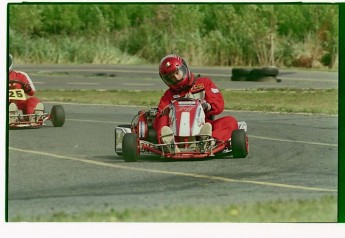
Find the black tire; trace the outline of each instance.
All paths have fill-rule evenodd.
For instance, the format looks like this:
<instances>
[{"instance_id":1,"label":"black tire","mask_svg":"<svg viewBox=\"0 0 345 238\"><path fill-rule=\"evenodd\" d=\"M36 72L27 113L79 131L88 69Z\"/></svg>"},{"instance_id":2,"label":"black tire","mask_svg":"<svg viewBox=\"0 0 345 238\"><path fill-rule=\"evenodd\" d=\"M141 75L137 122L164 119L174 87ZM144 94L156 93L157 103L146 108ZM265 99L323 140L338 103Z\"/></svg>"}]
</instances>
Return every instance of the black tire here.
<instances>
[{"instance_id":1,"label":"black tire","mask_svg":"<svg viewBox=\"0 0 345 238\"><path fill-rule=\"evenodd\" d=\"M133 133L126 133L123 138L122 145L122 149L123 157L126 162L135 162L139 160L140 154L139 147L139 143L137 134Z\"/></svg>"},{"instance_id":2,"label":"black tire","mask_svg":"<svg viewBox=\"0 0 345 238\"><path fill-rule=\"evenodd\" d=\"M252 69L247 79L248 81L265 82L273 81L275 82L277 81L276 77L278 74L278 68L271 66L273 67L256 68Z\"/></svg>"},{"instance_id":3,"label":"black tire","mask_svg":"<svg viewBox=\"0 0 345 238\"><path fill-rule=\"evenodd\" d=\"M235 75L231 76L231 81L247 81L247 76L233 76Z\"/></svg>"},{"instance_id":4,"label":"black tire","mask_svg":"<svg viewBox=\"0 0 345 238\"><path fill-rule=\"evenodd\" d=\"M250 75L251 69L245 68L233 68L232 71L231 81L246 81L248 76Z\"/></svg>"},{"instance_id":5,"label":"black tire","mask_svg":"<svg viewBox=\"0 0 345 238\"><path fill-rule=\"evenodd\" d=\"M65 121L65 112L62 106L60 105L54 105L51 110L51 120L54 127L62 127L64 125Z\"/></svg>"},{"instance_id":6,"label":"black tire","mask_svg":"<svg viewBox=\"0 0 345 238\"><path fill-rule=\"evenodd\" d=\"M233 130L231 137L231 143L232 153L234 158L245 158L248 154L248 139L246 133L244 129Z\"/></svg>"},{"instance_id":7,"label":"black tire","mask_svg":"<svg viewBox=\"0 0 345 238\"><path fill-rule=\"evenodd\" d=\"M256 68L252 69L250 73L250 77L253 78L257 78L270 76L275 77L278 75L279 71L277 67L271 66L272 67Z\"/></svg>"},{"instance_id":8,"label":"black tire","mask_svg":"<svg viewBox=\"0 0 345 238\"><path fill-rule=\"evenodd\" d=\"M279 73L279 69L277 67L273 66L271 66L267 67L261 68L262 74L266 76L277 76Z\"/></svg>"},{"instance_id":9,"label":"black tire","mask_svg":"<svg viewBox=\"0 0 345 238\"><path fill-rule=\"evenodd\" d=\"M233 68L232 71L232 76L241 77L245 76L243 77L245 77L249 75L251 71L251 69L247 68Z\"/></svg>"},{"instance_id":10,"label":"black tire","mask_svg":"<svg viewBox=\"0 0 345 238\"><path fill-rule=\"evenodd\" d=\"M251 76L250 81L263 82L277 82L277 78L273 76L263 76L258 75L254 76Z\"/></svg>"},{"instance_id":11,"label":"black tire","mask_svg":"<svg viewBox=\"0 0 345 238\"><path fill-rule=\"evenodd\" d=\"M115 152L118 156L122 156L123 153L121 152L116 152L116 143L117 145L116 136L116 128L115 126L114 133L114 140L115 144L114 145ZM131 128L131 124L120 124L122 125L117 125L117 127Z\"/></svg>"}]
</instances>

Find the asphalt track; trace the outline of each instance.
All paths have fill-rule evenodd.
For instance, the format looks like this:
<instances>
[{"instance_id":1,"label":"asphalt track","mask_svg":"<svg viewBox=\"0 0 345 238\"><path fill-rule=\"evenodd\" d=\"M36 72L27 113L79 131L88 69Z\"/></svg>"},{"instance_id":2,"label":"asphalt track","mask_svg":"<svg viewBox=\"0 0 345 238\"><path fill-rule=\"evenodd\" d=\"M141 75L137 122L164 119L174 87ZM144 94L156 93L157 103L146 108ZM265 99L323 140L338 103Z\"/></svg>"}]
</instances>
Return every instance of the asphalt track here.
<instances>
[{"instance_id":1,"label":"asphalt track","mask_svg":"<svg viewBox=\"0 0 345 238\"><path fill-rule=\"evenodd\" d=\"M93 210L107 211L114 210L167 207L172 206L218 206L269 201L279 199L307 199L337 194L338 158L338 117L326 115L290 114L226 111L222 115L232 115L247 122L250 146L250 153L246 159L214 159L198 161L167 161L156 156L144 156L138 163L126 163L114 153L114 129L117 124L128 123L140 108L106 105L63 104L66 114L66 122L63 128L54 128L48 121L46 126L39 129L9 131L8 208L9 221L16 216L29 217L63 212L70 214ZM320 74L316 77L310 77L303 84L320 82L323 86L329 80L329 87L336 88L337 80L325 78ZM62 88L74 85L62 83L66 78L59 75L59 84L55 78L54 72L51 79L45 71L45 79L54 87ZM43 81L41 72L37 74L32 72L33 82ZM290 74L290 78L300 78L301 75ZM48 112L54 103L46 103ZM133 79L133 84L126 87L139 87ZM41 83L36 86L43 89L45 84ZM76 82L87 77L79 76ZM109 77L96 76L100 80ZM83 71L92 71L91 66ZM102 87L112 88L111 84ZM256 87L254 82L249 86Z\"/></svg>"},{"instance_id":2,"label":"asphalt track","mask_svg":"<svg viewBox=\"0 0 345 238\"><path fill-rule=\"evenodd\" d=\"M32 78L37 88L42 89L95 89L102 90L117 89L140 90L166 90L166 86L159 77L157 66L144 66L92 65L19 65L15 68L27 72ZM221 67L211 68L208 67L204 68L191 68L196 75L207 76L211 77L220 89L246 89L269 88L338 88L338 72L329 72L308 70L308 71L284 69L279 69L278 79L281 79L280 84L275 81L263 82L253 82L231 81L231 68L227 67Z\"/></svg>"}]
</instances>

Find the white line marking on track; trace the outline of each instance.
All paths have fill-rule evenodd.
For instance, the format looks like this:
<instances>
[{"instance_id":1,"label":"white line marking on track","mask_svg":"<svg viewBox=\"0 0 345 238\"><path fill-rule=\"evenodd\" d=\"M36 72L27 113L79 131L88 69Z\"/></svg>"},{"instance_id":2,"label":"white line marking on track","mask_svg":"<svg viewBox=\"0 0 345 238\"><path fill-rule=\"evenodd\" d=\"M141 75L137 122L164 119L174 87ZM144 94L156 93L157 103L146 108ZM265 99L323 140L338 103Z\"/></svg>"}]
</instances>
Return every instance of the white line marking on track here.
<instances>
[{"instance_id":1,"label":"white line marking on track","mask_svg":"<svg viewBox=\"0 0 345 238\"><path fill-rule=\"evenodd\" d=\"M265 140L269 140L282 142L299 143L305 144L318 145L325 146L338 147L338 145L337 144L333 144L317 142L302 141L294 140L283 139L273 138L258 136L249 135L248 137L251 138L261 139Z\"/></svg>"},{"instance_id":2,"label":"white line marking on track","mask_svg":"<svg viewBox=\"0 0 345 238\"><path fill-rule=\"evenodd\" d=\"M99 85L99 83L90 83L84 82L86 83L80 82L81 83L76 83L70 82L72 83L65 83L68 85Z\"/></svg>"},{"instance_id":3,"label":"white line marking on track","mask_svg":"<svg viewBox=\"0 0 345 238\"><path fill-rule=\"evenodd\" d=\"M321 79L307 78L297 78L279 77L283 80L299 81L302 81L306 82L310 81L317 82L322 82L333 83L338 84L338 80L325 79Z\"/></svg>"},{"instance_id":4,"label":"white line marking on track","mask_svg":"<svg viewBox=\"0 0 345 238\"><path fill-rule=\"evenodd\" d=\"M115 124L113 125L118 124L126 124L126 122L120 122L122 123L118 122L104 121L92 120L76 119L66 119L67 121L71 121L86 122L96 123L100 123ZM128 122L127 124L129 124Z\"/></svg>"},{"instance_id":5,"label":"white line marking on track","mask_svg":"<svg viewBox=\"0 0 345 238\"><path fill-rule=\"evenodd\" d=\"M9 147L10 150L34 154L56 158L61 159L76 161L100 166L122 169L159 174L166 174L179 176L199 178L204 179L220 181L232 183L241 183L259 185L269 186L276 187L293 189L313 191L324 192L337 192L337 190L324 188L312 187L294 185L278 183L257 181L253 180L235 179L224 177L215 176L199 174L179 172L175 171L170 171L153 169L149 169L120 165L116 164L112 164L96 161L74 157L67 156L55 154L39 151L27 150L11 147Z\"/></svg>"},{"instance_id":6,"label":"white line marking on track","mask_svg":"<svg viewBox=\"0 0 345 238\"><path fill-rule=\"evenodd\" d=\"M130 86L152 86L155 84L145 83L124 83L121 85Z\"/></svg>"},{"instance_id":7,"label":"white line marking on track","mask_svg":"<svg viewBox=\"0 0 345 238\"><path fill-rule=\"evenodd\" d=\"M303 141L295 140L281 139L277 138L261 137L263 136L248 135L249 138L253 138L267 140L283 142L294 143L307 144L314 145L327 146L334 147L338 147L338 145L337 144L333 144L317 142ZM115 124L113 125L122 124L129 124L128 122L108 121L89 120L79 119L66 119L66 120L70 121L85 122L98 123Z\"/></svg>"}]
</instances>

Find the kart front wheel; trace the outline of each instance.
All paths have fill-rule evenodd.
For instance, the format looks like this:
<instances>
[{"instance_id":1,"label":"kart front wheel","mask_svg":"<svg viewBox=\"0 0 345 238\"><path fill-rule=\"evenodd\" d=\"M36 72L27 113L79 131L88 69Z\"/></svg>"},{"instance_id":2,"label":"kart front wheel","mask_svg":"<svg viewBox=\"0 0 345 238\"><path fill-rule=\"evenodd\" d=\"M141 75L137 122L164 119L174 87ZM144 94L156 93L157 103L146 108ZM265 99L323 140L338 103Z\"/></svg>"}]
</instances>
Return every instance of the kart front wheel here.
<instances>
[{"instance_id":1,"label":"kart front wheel","mask_svg":"<svg viewBox=\"0 0 345 238\"><path fill-rule=\"evenodd\" d=\"M131 124L122 124L115 127L115 145L114 143L115 152L118 156L122 156L122 147L121 148L121 152L119 152L117 151L117 147L120 143L121 145L122 146L123 135L124 135L122 131L122 133L118 133L116 129L118 127L129 128L129 129L131 128Z\"/></svg>"},{"instance_id":2,"label":"kart front wheel","mask_svg":"<svg viewBox=\"0 0 345 238\"><path fill-rule=\"evenodd\" d=\"M54 105L51 110L51 120L54 127L62 127L64 125L65 121L65 113L63 107L60 105Z\"/></svg>"},{"instance_id":3,"label":"kart front wheel","mask_svg":"<svg viewBox=\"0 0 345 238\"><path fill-rule=\"evenodd\" d=\"M244 129L233 130L231 137L231 141L232 153L234 158L245 158L248 154L248 138Z\"/></svg>"},{"instance_id":4,"label":"kart front wheel","mask_svg":"<svg viewBox=\"0 0 345 238\"><path fill-rule=\"evenodd\" d=\"M137 134L133 133L126 133L123 138L122 145L122 151L123 157L126 162L136 162L139 158L140 154L139 141Z\"/></svg>"}]
</instances>

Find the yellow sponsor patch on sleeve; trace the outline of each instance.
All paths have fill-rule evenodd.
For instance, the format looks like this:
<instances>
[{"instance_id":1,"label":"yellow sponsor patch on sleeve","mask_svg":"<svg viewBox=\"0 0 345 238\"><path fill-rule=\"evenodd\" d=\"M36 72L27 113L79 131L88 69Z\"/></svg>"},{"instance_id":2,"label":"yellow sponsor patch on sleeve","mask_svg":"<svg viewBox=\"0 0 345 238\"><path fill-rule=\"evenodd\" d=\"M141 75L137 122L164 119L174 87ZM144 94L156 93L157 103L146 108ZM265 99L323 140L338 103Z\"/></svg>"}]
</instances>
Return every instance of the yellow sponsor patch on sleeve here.
<instances>
[{"instance_id":1,"label":"yellow sponsor patch on sleeve","mask_svg":"<svg viewBox=\"0 0 345 238\"><path fill-rule=\"evenodd\" d=\"M204 84L197 84L193 85L192 90L191 88L192 93L198 92L204 90Z\"/></svg>"}]
</instances>

